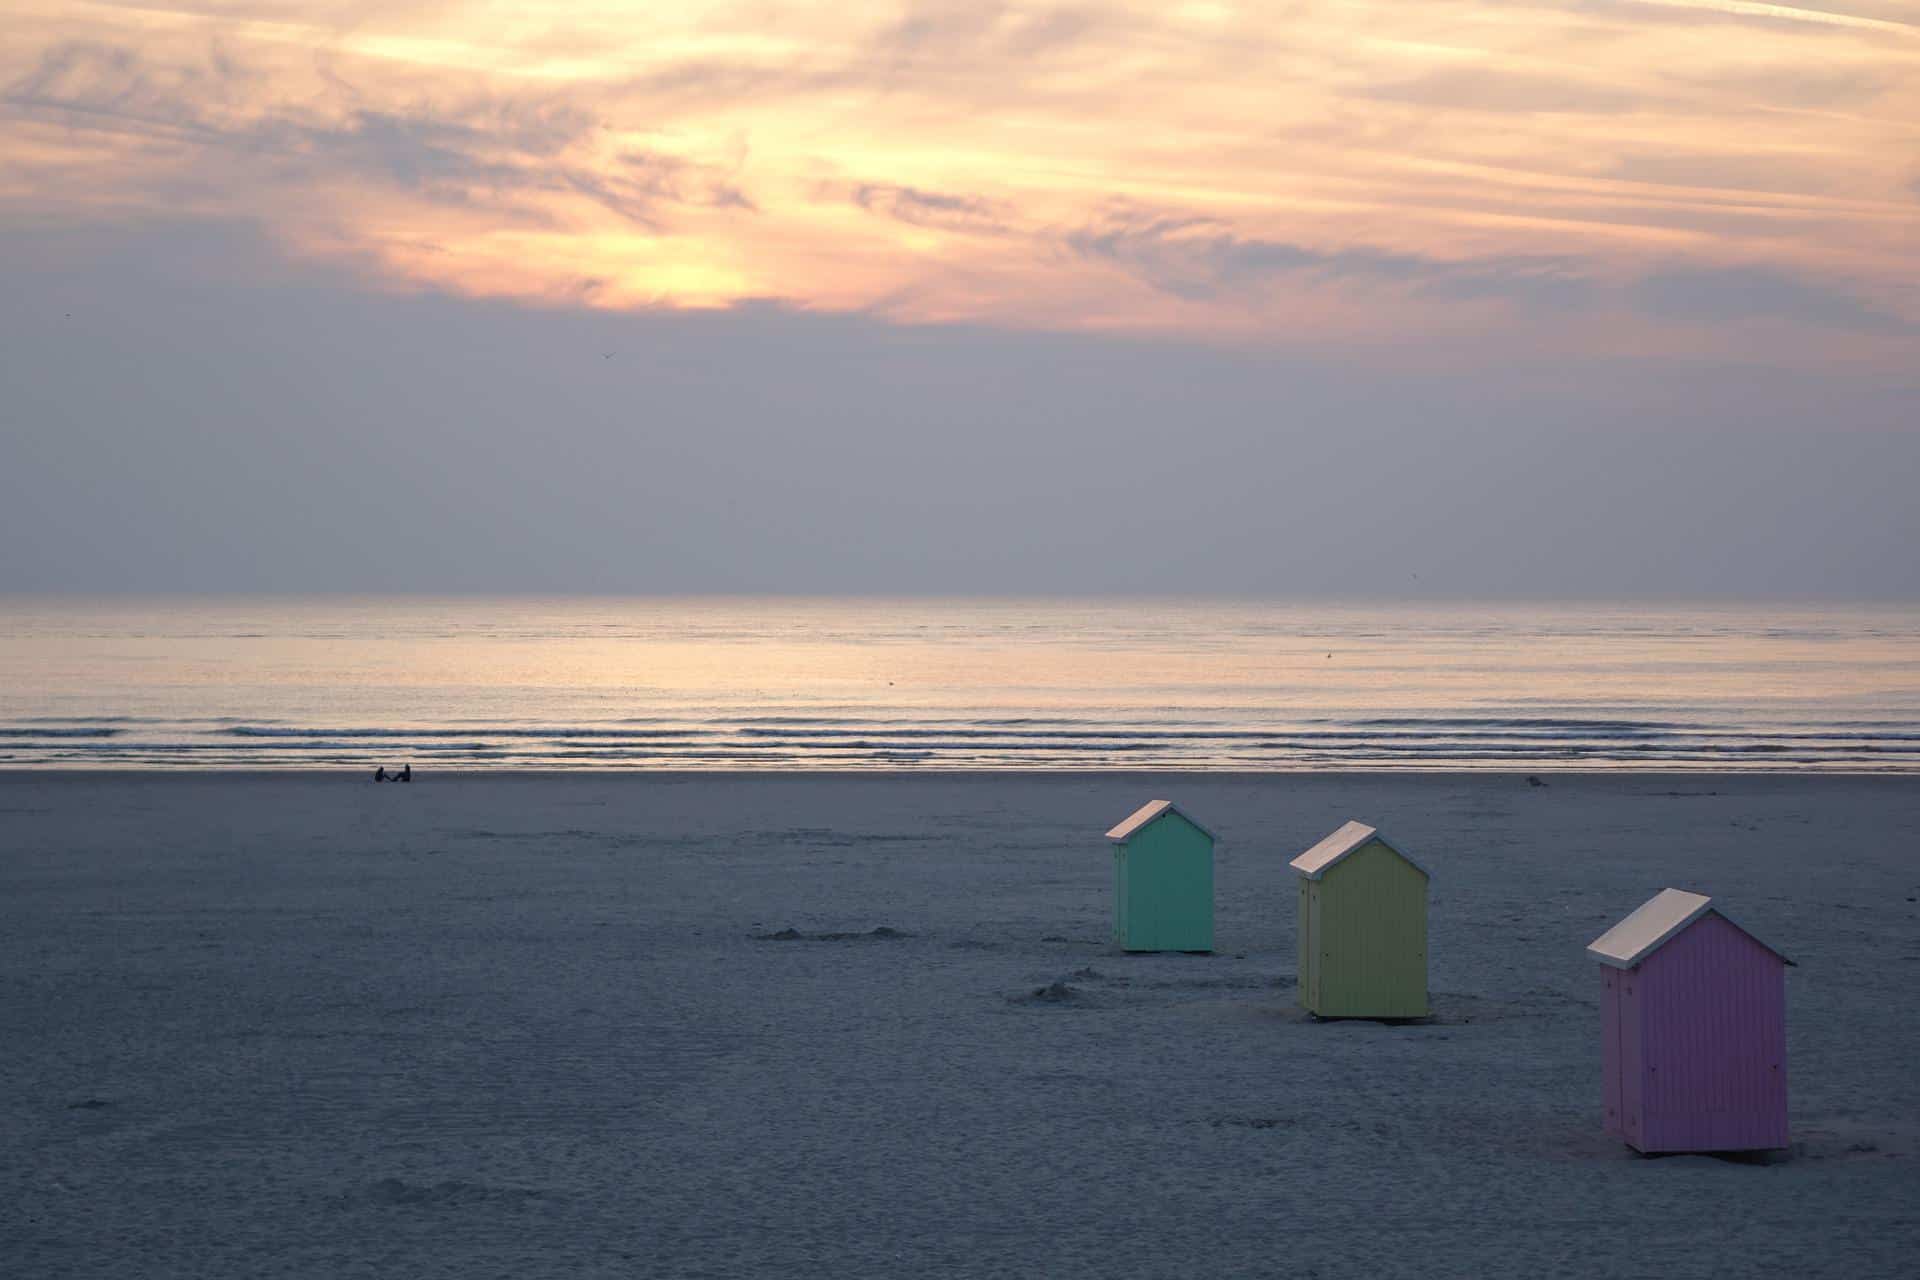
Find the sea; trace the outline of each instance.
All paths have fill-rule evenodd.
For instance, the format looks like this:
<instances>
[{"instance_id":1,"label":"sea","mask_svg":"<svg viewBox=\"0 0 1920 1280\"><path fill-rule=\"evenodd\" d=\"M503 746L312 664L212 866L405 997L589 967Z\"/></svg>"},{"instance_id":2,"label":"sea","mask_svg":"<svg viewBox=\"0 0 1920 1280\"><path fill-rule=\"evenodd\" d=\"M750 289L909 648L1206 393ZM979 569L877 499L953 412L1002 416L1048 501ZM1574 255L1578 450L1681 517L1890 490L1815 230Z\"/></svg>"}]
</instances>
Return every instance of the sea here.
<instances>
[{"instance_id":1,"label":"sea","mask_svg":"<svg viewBox=\"0 0 1920 1280\"><path fill-rule=\"evenodd\" d=\"M1611 602L1463 604L1162 599L482 598L97 598L0 596L0 769L125 769L704 770L1370 770L1920 772L1920 606L1705 605Z\"/></svg>"}]
</instances>

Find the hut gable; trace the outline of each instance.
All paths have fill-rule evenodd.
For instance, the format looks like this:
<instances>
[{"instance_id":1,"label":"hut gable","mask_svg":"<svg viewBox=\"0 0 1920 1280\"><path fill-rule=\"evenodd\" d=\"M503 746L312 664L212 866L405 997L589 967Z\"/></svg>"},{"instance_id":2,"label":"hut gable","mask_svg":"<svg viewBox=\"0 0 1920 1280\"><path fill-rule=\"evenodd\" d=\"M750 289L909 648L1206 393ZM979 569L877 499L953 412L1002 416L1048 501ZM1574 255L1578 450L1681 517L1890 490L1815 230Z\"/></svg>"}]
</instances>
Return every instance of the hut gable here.
<instances>
[{"instance_id":1,"label":"hut gable","mask_svg":"<svg viewBox=\"0 0 1920 1280\"><path fill-rule=\"evenodd\" d=\"M1380 834L1376 828L1356 821L1349 821L1292 861L1289 865L1310 880L1321 880L1330 869L1372 843L1380 844L1430 879L1430 875L1423 866Z\"/></svg>"},{"instance_id":2,"label":"hut gable","mask_svg":"<svg viewBox=\"0 0 1920 1280\"><path fill-rule=\"evenodd\" d=\"M1587 947L1588 953L1605 965L1618 969L1633 969L1706 915L1717 916L1785 964L1794 964L1792 960L1760 940L1729 917L1708 896L1667 887L1611 928Z\"/></svg>"},{"instance_id":3,"label":"hut gable","mask_svg":"<svg viewBox=\"0 0 1920 1280\"><path fill-rule=\"evenodd\" d=\"M1106 833L1106 838L1115 843L1124 843L1132 836L1163 816L1171 813L1193 827L1210 840L1215 839L1214 834L1169 800L1155 800L1147 803Z\"/></svg>"}]
</instances>

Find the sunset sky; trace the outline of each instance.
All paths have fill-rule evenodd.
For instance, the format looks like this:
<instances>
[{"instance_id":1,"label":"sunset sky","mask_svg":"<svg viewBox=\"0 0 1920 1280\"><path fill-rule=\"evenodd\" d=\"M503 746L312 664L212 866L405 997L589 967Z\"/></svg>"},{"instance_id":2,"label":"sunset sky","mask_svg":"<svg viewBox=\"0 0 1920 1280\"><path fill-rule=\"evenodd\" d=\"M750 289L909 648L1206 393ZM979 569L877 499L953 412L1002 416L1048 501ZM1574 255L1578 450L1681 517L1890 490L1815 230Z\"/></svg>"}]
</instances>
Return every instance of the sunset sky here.
<instances>
[{"instance_id":1,"label":"sunset sky","mask_svg":"<svg viewBox=\"0 0 1920 1280\"><path fill-rule=\"evenodd\" d=\"M1515 361L1561 363L1605 387L1611 360L1691 379L1708 370L1795 371L1872 404L1837 404L1828 423L1888 422L1920 359L1920 0L1840 0L1820 8L1730 0L1325 0L1297 3L985 3L788 4L297 0L10 0L0 61L0 262L43 310L110 297L123 322L173 289L233 288L261 305L315 288L362 306L457 305L695 325L726 316L838 319L888 332L1163 344L1265 358L1509 380ZM42 401L59 402L43 360L16 356ZM1725 414L1709 394L1676 416Z\"/></svg>"},{"instance_id":2,"label":"sunset sky","mask_svg":"<svg viewBox=\"0 0 1920 1280\"><path fill-rule=\"evenodd\" d=\"M290 257L335 263L376 288L415 287L592 307L722 307L753 299L902 319L1094 330L1167 328L1300 339L1394 340L1446 328L1550 327L1585 345L1720 349L1763 340L1886 353L1920 334L1920 2L1853 0L1826 9L1724 0L1396 0L1346 3L553 3L14 0L2 48L8 223L198 218L249 221Z\"/></svg>"}]
</instances>

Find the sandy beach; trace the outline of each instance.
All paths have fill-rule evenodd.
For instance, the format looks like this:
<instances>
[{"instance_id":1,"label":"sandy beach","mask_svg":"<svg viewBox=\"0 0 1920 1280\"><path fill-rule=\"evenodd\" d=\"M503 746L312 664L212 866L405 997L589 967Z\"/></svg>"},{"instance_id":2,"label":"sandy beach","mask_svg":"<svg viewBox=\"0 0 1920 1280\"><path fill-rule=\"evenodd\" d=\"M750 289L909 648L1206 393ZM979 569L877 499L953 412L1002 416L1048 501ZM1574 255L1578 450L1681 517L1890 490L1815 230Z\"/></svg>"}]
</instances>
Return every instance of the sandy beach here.
<instances>
[{"instance_id":1,"label":"sandy beach","mask_svg":"<svg viewBox=\"0 0 1920 1280\"><path fill-rule=\"evenodd\" d=\"M1899 778L1523 776L455 776L426 773L410 786L373 786L361 775L4 774L0 789L0 1272L25 1277L979 1275L984 1276L1911 1275L1920 1244L1920 781ZM1600 1132L1596 969L1584 944L1668 883L1719 895L1742 923L1788 954L1793 1148L1787 1159L1639 1158ZM1432 1020L1426 1024L1314 1023L1296 1012L1292 856L1350 817L1376 823L1432 869ZM1125 956L1110 948L1108 826L1155 796L1175 797L1219 833L1217 955Z\"/></svg>"}]
</instances>

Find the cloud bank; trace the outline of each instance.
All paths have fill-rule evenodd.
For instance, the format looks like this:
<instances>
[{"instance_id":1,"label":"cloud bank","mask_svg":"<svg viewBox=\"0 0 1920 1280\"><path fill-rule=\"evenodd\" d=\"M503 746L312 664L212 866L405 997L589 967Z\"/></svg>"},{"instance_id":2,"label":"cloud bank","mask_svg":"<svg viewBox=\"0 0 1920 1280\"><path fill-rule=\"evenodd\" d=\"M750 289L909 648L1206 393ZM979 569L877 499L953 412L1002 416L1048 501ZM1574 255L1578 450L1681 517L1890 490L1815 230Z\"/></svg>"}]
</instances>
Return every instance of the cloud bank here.
<instances>
[{"instance_id":1,"label":"cloud bank","mask_svg":"<svg viewBox=\"0 0 1920 1280\"><path fill-rule=\"evenodd\" d=\"M570 3L516 5L513 18L465 0L418 4L22 0L0 52L0 228L193 222L251 229L281 257L346 270L366 287L607 308L696 310L756 305L1033 329L1177 333L1230 341L1415 348L1439 327L1550 338L1564 351L1725 355L1767 349L1786 359L1888 364L1910 357L1920 321L1912 168L1920 106L1920 31L1910 4L1781 5L1695 0L1450 0L1282 5L920 1L878 6Z\"/></svg>"}]
</instances>

